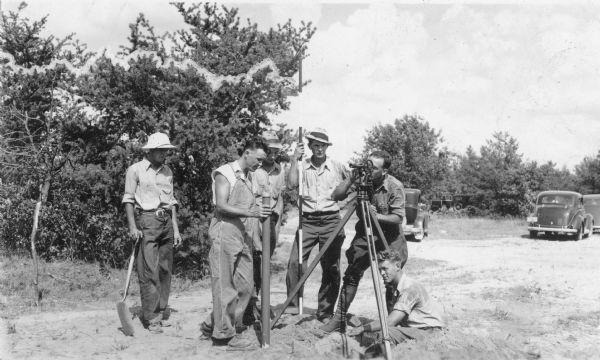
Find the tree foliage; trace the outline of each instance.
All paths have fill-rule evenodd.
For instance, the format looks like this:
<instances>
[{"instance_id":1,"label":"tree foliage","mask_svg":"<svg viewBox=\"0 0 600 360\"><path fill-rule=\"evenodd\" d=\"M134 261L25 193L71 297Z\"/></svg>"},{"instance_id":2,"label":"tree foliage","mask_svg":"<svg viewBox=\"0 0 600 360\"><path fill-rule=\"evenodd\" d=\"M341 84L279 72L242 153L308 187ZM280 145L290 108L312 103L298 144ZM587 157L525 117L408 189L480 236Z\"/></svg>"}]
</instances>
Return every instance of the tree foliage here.
<instances>
[{"instance_id":1,"label":"tree foliage","mask_svg":"<svg viewBox=\"0 0 600 360\"><path fill-rule=\"evenodd\" d=\"M379 124L368 130L364 140L365 144L361 156L365 159L372 150L385 150L391 154L393 161L389 173L403 182L406 187L416 187L427 193L431 192L437 184L446 178L449 170L449 153L442 143L441 133L433 128L420 116L412 115L407 115L395 120L393 124Z\"/></svg>"},{"instance_id":2,"label":"tree foliage","mask_svg":"<svg viewBox=\"0 0 600 360\"><path fill-rule=\"evenodd\" d=\"M192 276L204 275L208 245L206 237L207 216L211 209L210 172L224 162L234 159L242 142L271 125L271 117L289 107L287 97L297 93L296 84L283 80L297 71L298 61L316 29L308 22L296 28L289 22L266 32L259 31L256 24L239 21L236 9L208 4L190 5L175 3L176 8L189 28L170 34L158 35L142 13L130 26L130 35L121 50L121 56L134 55L125 66L102 53L89 71L77 76L60 65L31 74L7 69L2 69L2 120L0 127L1 138L11 151L1 153L2 162L14 165L15 172L0 174L5 183L16 184L31 183L36 185L12 195L13 200L3 203L13 209L12 218L0 224L4 245L14 248L23 247L23 233L11 233L14 225L27 223L31 215L28 211L38 182L22 168L48 173L46 165L54 164L54 179L48 200L48 210L43 214L40 251L43 256L80 258L121 266L131 245L125 233L126 228L120 202L124 185L124 175L127 167L142 158L140 147L146 141L146 135L158 131L167 132L177 148L167 160L174 173L175 194L180 204L180 217L185 247L175 255L178 267ZM65 39L45 38L40 35L47 18L31 22L16 12L3 17L0 48L14 56L20 66L47 65L54 60L65 59L78 67L93 56L71 36ZM54 157L43 161L40 156L22 161L28 152L21 149L33 143L39 149ZM270 76L274 69L266 66L251 72L255 65L266 59L273 60L281 76ZM189 59L206 70L202 73L191 67L173 65ZM227 76L216 89L210 81L211 77ZM234 77L250 73L240 81Z\"/></svg>"}]
</instances>

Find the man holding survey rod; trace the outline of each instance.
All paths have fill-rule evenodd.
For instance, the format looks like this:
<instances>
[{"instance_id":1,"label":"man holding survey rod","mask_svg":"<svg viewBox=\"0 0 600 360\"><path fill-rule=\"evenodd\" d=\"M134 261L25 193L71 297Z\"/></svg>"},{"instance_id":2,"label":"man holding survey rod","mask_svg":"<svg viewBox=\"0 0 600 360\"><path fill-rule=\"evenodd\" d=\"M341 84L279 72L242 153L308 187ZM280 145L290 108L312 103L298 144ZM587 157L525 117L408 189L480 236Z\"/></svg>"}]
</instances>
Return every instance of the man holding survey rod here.
<instances>
[{"instance_id":1,"label":"man holding survey rod","mask_svg":"<svg viewBox=\"0 0 600 360\"><path fill-rule=\"evenodd\" d=\"M327 148L332 145L325 129L315 129L306 135L312 156L302 161L304 153L304 142L299 142L291 159L291 164L288 176L288 187L293 189L302 186L302 196L301 200L302 212L302 240L297 233L291 252L286 279L288 296L298 283L300 271L298 244L302 244L302 269L308 259L311 251L317 243L322 246L332 234L341 220L338 203L332 198L332 191L343 181L350 177L350 173L342 164L327 157L326 152ZM319 320L325 322L333 316L334 309L337 298L340 283L339 266L340 252L345 236L342 230L320 260L322 271L322 277L318 297L318 307L316 315ZM290 302L287 312L298 312L299 301L297 297ZM299 168L302 172L303 184L299 184Z\"/></svg>"}]
</instances>

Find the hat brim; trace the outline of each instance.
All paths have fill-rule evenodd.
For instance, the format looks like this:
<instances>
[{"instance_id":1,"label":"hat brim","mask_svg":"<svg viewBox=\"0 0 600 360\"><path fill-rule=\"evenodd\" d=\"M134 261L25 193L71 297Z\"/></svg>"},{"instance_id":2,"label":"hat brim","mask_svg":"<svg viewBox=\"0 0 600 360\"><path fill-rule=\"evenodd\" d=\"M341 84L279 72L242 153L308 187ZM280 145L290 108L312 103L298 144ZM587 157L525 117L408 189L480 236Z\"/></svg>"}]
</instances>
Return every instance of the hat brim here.
<instances>
[{"instance_id":1,"label":"hat brim","mask_svg":"<svg viewBox=\"0 0 600 360\"><path fill-rule=\"evenodd\" d=\"M331 146L332 145L333 145L332 143L321 138L316 137L311 135L308 135L304 136L308 139L311 139L319 142L324 143Z\"/></svg>"},{"instance_id":2,"label":"hat brim","mask_svg":"<svg viewBox=\"0 0 600 360\"><path fill-rule=\"evenodd\" d=\"M174 149L176 148L174 145L166 144L165 145L153 146L146 145L141 148L145 150L156 149Z\"/></svg>"},{"instance_id":3,"label":"hat brim","mask_svg":"<svg viewBox=\"0 0 600 360\"><path fill-rule=\"evenodd\" d=\"M266 143L267 147L271 148L275 148L281 150L283 147L281 143Z\"/></svg>"}]
</instances>

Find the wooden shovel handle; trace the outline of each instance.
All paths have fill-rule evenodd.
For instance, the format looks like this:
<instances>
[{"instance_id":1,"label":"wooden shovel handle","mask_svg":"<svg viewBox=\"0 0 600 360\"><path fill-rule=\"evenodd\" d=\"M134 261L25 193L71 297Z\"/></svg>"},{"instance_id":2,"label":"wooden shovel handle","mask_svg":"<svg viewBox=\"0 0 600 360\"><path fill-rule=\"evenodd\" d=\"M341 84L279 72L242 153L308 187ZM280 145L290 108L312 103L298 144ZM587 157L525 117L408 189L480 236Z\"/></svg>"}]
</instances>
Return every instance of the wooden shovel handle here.
<instances>
[{"instance_id":1,"label":"wooden shovel handle","mask_svg":"<svg viewBox=\"0 0 600 360\"><path fill-rule=\"evenodd\" d=\"M128 268L128 271L125 285L123 297L122 301L124 302L128 294L128 291L132 272L135 256L135 254L138 242L136 241L133 248L132 253L130 257Z\"/></svg>"}]
</instances>

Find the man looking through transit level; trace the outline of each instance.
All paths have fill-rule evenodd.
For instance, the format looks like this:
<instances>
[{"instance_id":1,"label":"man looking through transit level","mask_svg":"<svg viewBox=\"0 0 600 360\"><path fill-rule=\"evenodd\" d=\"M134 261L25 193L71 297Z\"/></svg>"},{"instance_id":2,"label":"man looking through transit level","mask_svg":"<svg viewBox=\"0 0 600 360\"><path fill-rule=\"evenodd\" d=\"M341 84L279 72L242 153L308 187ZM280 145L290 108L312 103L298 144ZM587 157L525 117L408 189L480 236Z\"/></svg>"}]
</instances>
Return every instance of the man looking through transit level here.
<instances>
[{"instance_id":1,"label":"man looking through transit level","mask_svg":"<svg viewBox=\"0 0 600 360\"><path fill-rule=\"evenodd\" d=\"M177 220L177 202L173 195L173 174L169 167L164 164L167 152L175 147L171 144L166 134L158 132L149 136L147 144L141 148L147 152L144 159L132 165L127 169L123 199L129 227L129 235L135 240L140 242L137 252L136 267L139 281L142 310L141 321L145 328L154 333L162 332L161 326L167 326L169 312L167 308L170 291L170 287L173 262L173 245L178 246L182 240L179 232Z\"/></svg>"},{"instance_id":2,"label":"man looking through transit level","mask_svg":"<svg viewBox=\"0 0 600 360\"><path fill-rule=\"evenodd\" d=\"M370 207L377 215L377 220L391 249L398 251L403 266L406 261L408 254L406 242L402 230L402 222L405 215L405 195L402 183L394 177L388 173L391 162L391 156L385 151L375 151L369 155L368 160L374 165L371 176L373 185L373 194L370 200ZM331 332L339 329L341 322L341 307L347 312L356 294L359 283L364 273L370 266L369 252L366 233L362 219L363 215L361 207L357 207L357 213L359 220L355 226L356 234L346 253L348 264L344 275L343 284L335 316L326 324L320 328L325 332ZM355 175L339 185L333 193L333 198L337 200L345 199L352 187ZM375 227L372 230L375 243L376 251L385 250L384 245Z\"/></svg>"},{"instance_id":3,"label":"man looking through transit level","mask_svg":"<svg viewBox=\"0 0 600 360\"><path fill-rule=\"evenodd\" d=\"M387 324L389 328L389 337L393 346L408 339L421 340L428 334L445 327L438 304L433 301L426 290L422 285L405 274L403 268L405 259L403 254L396 251L384 251L378 255L380 273L386 286ZM366 335L359 339L362 346L370 346L366 351L368 355L377 356L382 355L381 340L381 325L379 321L374 321L349 330L347 334L351 336Z\"/></svg>"},{"instance_id":4,"label":"man looking through transit level","mask_svg":"<svg viewBox=\"0 0 600 360\"><path fill-rule=\"evenodd\" d=\"M297 146L291 160L291 164L288 177L288 188L298 188L298 166L303 172L303 195L302 200L303 217L302 221L303 231L302 248L303 270L305 267L311 251L317 243L321 247L329 239L340 222L339 206L333 196L333 190L343 181L349 178L349 171L340 163L329 158L326 154L327 148L332 145L325 129L316 129L306 135L312 156L298 163L304 154L304 145L301 141ZM342 229L320 260L322 271L321 284L318 295L318 301L317 318L321 321L327 321L333 314L335 303L337 299L340 281L339 264L340 252L345 236ZM299 271L298 243L298 232L289 258L286 282L288 297L297 284ZM297 295L290 303L289 312L298 312L298 299Z\"/></svg>"},{"instance_id":5,"label":"man looking through transit level","mask_svg":"<svg viewBox=\"0 0 600 360\"><path fill-rule=\"evenodd\" d=\"M213 345L226 345L233 350L244 350L253 348L254 342L246 336L248 332L236 333L236 328L243 329L243 316L253 292L252 227L255 223L256 218L268 217L272 210L267 207L257 206L252 188L252 172L260 166L266 157L268 149L261 139L246 141L238 160L222 165L211 174L213 181L213 202L215 206L214 216L210 223L208 235L212 243L209 253L209 263L211 276L213 311L201 325L201 331L204 337L213 339Z\"/></svg>"}]
</instances>

